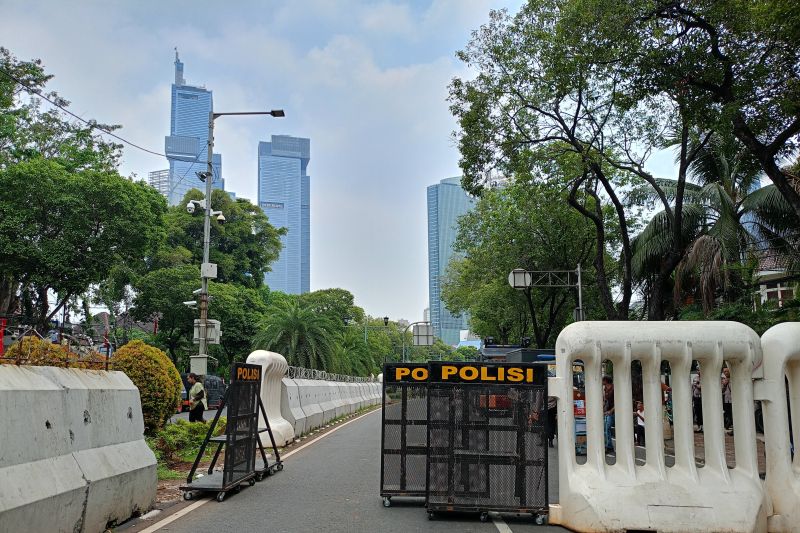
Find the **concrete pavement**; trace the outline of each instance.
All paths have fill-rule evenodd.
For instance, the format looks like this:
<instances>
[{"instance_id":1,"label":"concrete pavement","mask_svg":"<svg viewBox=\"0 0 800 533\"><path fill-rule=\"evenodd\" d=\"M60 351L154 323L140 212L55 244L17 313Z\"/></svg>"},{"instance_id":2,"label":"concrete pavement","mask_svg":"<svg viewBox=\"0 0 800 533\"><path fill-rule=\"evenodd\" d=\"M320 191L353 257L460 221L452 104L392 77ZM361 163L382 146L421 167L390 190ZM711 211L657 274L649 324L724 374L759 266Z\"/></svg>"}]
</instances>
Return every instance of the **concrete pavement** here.
<instances>
[{"instance_id":1,"label":"concrete pavement","mask_svg":"<svg viewBox=\"0 0 800 533\"><path fill-rule=\"evenodd\" d=\"M251 487L244 486L239 494L231 494L221 503L210 501L159 530L173 532L224 531L310 532L323 530L327 533L358 532L406 533L415 531L456 532L544 532L566 531L559 527L535 525L530 518L507 516L485 523L480 522L476 515L443 515L430 522L421 500L393 499L391 508L384 508L379 493L380 463L380 409L351 422L287 458L284 470ZM554 450L550 450L551 502L557 495L557 470Z\"/></svg>"}]
</instances>

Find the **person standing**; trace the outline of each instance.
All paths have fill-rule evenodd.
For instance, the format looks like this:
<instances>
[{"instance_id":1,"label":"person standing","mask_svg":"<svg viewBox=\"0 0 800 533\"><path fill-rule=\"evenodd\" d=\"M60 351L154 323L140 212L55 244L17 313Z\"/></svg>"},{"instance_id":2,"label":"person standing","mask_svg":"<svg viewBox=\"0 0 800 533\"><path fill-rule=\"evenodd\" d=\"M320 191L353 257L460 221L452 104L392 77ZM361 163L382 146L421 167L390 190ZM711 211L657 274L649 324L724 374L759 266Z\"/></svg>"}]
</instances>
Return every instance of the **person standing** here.
<instances>
[{"instance_id":1,"label":"person standing","mask_svg":"<svg viewBox=\"0 0 800 533\"><path fill-rule=\"evenodd\" d=\"M612 428L614 424L614 394L613 379L609 376L604 376L602 379L604 394L604 422L605 444L606 452L609 453L614 452L614 447L612 437Z\"/></svg>"},{"instance_id":2,"label":"person standing","mask_svg":"<svg viewBox=\"0 0 800 533\"><path fill-rule=\"evenodd\" d=\"M694 428L695 432L703 432L702 395L701 378L700 369L692 381L692 398L695 424Z\"/></svg>"},{"instance_id":3,"label":"person standing","mask_svg":"<svg viewBox=\"0 0 800 533\"><path fill-rule=\"evenodd\" d=\"M724 373L721 378L721 382L723 405L724 426L726 430L731 431L733 427L732 412L732 394L729 376Z\"/></svg>"},{"instance_id":4,"label":"person standing","mask_svg":"<svg viewBox=\"0 0 800 533\"><path fill-rule=\"evenodd\" d=\"M634 414L635 414L637 424L634 426L635 436L635 443L641 446L645 446L645 427L644 410L644 406L643 402L637 402L637 409Z\"/></svg>"},{"instance_id":5,"label":"person standing","mask_svg":"<svg viewBox=\"0 0 800 533\"><path fill-rule=\"evenodd\" d=\"M188 381L191 386L190 390L188 394L190 403L190 407L189 422L204 422L203 414L207 407L207 402L206 393L202 383L196 374L190 373L187 378Z\"/></svg>"}]
</instances>

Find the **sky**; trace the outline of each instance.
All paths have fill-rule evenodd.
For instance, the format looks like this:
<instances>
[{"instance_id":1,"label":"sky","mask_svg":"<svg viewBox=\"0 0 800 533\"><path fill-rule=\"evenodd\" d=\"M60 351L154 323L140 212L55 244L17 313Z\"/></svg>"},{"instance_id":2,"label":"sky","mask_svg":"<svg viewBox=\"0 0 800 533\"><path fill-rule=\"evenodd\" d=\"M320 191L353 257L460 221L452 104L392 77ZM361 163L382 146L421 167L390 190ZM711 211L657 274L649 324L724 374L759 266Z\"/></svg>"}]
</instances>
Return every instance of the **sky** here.
<instances>
[{"instance_id":1,"label":"sky","mask_svg":"<svg viewBox=\"0 0 800 533\"><path fill-rule=\"evenodd\" d=\"M451 134L457 127L446 102L450 80L471 75L454 56L468 41L471 32L487 21L490 9L506 8L516 13L522 0L433 0L410 2L367 2L354 0L238 1L225 4L206 0L125 2L121 0L58 2L0 0L0 43L23 61L39 57L53 78L49 87L71 102L70 110L85 118L124 126L118 133L134 143L161 153L170 122L170 86L174 78L174 48L178 47L187 83L212 89L216 112L285 109L286 118L254 117L222 117L216 121L214 153L222 153L226 189L255 202L257 198L257 145L277 133L311 138L311 290L339 287L352 291L358 304L371 316L420 321L428 301L426 187L445 178L459 176L458 151ZM119 171L145 180L149 171L168 168L167 160L126 146Z\"/></svg>"},{"instance_id":2,"label":"sky","mask_svg":"<svg viewBox=\"0 0 800 533\"><path fill-rule=\"evenodd\" d=\"M174 78L174 47L179 50L187 83L212 89L216 112L284 108L287 118L226 117L216 120L215 153L222 153L226 189L255 202L257 195L257 144L277 133L311 138L311 289L339 287L352 291L358 304L371 315L420 320L428 302L426 186L459 174L457 149L451 135L456 126L446 101L451 78L469 75L454 53L466 45L471 32L488 20L489 10L506 7L516 12L521 0L435 0L411 2L365 2L352 0L241 1L226 3L206 1L113 1L48 2L0 0L0 43L20 59L39 58L54 77L49 86L71 102L70 109L81 117L124 126L119 135L146 148L163 153L164 136L169 134L170 86ZM165 159L125 147L120 173L146 179L148 172L169 167Z\"/></svg>"}]
</instances>

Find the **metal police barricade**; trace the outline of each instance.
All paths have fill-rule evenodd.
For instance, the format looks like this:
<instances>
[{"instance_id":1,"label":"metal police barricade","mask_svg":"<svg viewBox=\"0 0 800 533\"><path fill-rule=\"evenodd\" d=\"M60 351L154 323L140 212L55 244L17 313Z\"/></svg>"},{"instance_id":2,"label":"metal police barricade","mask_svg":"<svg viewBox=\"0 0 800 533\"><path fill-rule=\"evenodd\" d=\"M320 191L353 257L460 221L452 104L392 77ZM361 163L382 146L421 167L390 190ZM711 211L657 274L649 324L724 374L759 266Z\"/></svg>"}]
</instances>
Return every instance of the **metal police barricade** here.
<instances>
[{"instance_id":1,"label":"metal police barricade","mask_svg":"<svg viewBox=\"0 0 800 533\"><path fill-rule=\"evenodd\" d=\"M381 495L384 499L384 506L389 507L392 496L425 497L426 482L427 430L427 407L426 394L428 370L426 363L386 363L383 369L383 395L381 450Z\"/></svg>"},{"instance_id":2,"label":"metal police barricade","mask_svg":"<svg viewBox=\"0 0 800 533\"><path fill-rule=\"evenodd\" d=\"M545 522L548 511L546 384L546 365L537 363L460 363L430 362L428 388L428 438L427 507L430 519L438 512L451 511L479 512L483 521L487 520L489 511L533 514L539 524Z\"/></svg>"},{"instance_id":3,"label":"metal police barricade","mask_svg":"<svg viewBox=\"0 0 800 533\"><path fill-rule=\"evenodd\" d=\"M215 492L217 501L222 502L229 491L239 492L242 483L248 482L251 486L264 477L283 467L260 395L262 376L262 369L260 365L233 363L231 374L231 383L227 389L187 478L186 484L181 486L186 500L191 500L197 492ZM216 449L206 475L195 478L195 473L209 443L217 443ZM260 432L268 432L275 461L270 465L260 437ZM213 436L223 408L227 408L227 421L224 435ZM224 445L225 453L222 472L215 472L214 469ZM264 468L256 469L256 452L260 452ZM267 426L260 430L258 426L260 412Z\"/></svg>"}]
</instances>

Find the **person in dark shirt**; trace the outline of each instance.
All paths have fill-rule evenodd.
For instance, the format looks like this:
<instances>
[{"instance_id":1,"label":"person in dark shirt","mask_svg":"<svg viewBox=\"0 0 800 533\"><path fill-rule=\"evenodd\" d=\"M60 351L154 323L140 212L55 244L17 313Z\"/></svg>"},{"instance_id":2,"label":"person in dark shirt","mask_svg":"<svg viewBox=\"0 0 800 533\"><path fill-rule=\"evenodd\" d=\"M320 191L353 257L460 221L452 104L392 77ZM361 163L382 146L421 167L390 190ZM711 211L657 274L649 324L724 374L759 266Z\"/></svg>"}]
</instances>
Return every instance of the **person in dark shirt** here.
<instances>
[{"instance_id":1,"label":"person in dark shirt","mask_svg":"<svg viewBox=\"0 0 800 533\"><path fill-rule=\"evenodd\" d=\"M612 437L612 428L614 424L614 394L613 379L609 376L604 376L602 380L604 395L604 424L605 444L606 452L609 453L614 452L614 447Z\"/></svg>"}]
</instances>

